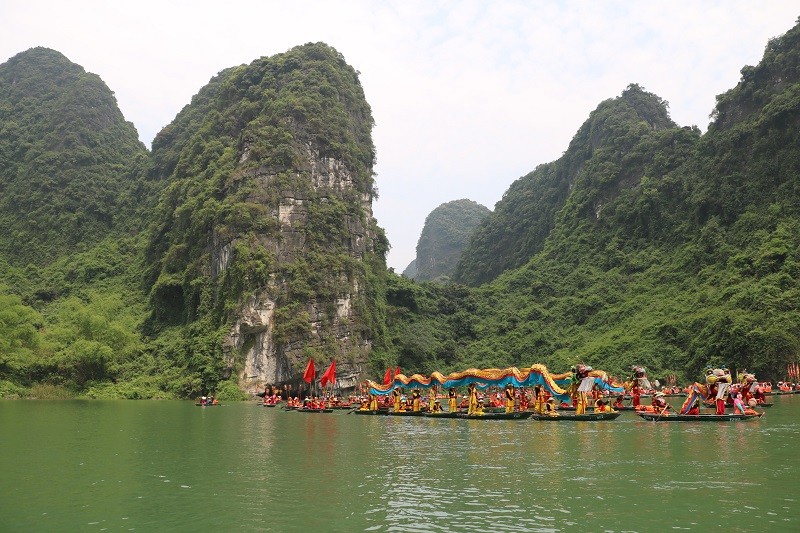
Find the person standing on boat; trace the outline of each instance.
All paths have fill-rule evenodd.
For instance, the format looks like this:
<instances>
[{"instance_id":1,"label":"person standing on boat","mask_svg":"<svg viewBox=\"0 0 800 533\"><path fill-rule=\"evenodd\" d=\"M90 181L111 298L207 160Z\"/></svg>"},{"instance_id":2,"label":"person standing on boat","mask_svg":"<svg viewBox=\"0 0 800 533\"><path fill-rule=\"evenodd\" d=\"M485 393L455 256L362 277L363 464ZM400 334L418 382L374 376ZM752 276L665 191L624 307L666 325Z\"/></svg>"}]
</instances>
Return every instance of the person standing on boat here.
<instances>
[{"instance_id":1,"label":"person standing on boat","mask_svg":"<svg viewBox=\"0 0 800 533\"><path fill-rule=\"evenodd\" d=\"M377 411L378 409L378 405L377 396L371 392L369 394L369 410L373 411Z\"/></svg>"},{"instance_id":2,"label":"person standing on boat","mask_svg":"<svg viewBox=\"0 0 800 533\"><path fill-rule=\"evenodd\" d=\"M414 389L412 393L412 411L417 412L421 411L420 410L421 395L419 389Z\"/></svg>"},{"instance_id":3,"label":"person standing on boat","mask_svg":"<svg viewBox=\"0 0 800 533\"><path fill-rule=\"evenodd\" d=\"M468 408L467 415L475 414L478 405L477 390L475 383L471 383L468 387L469 397L468 404Z\"/></svg>"},{"instance_id":4,"label":"person standing on boat","mask_svg":"<svg viewBox=\"0 0 800 533\"><path fill-rule=\"evenodd\" d=\"M393 398L393 406L394 412L398 412L402 409L400 409L401 403L401 397L400 390L399 388L395 388L392 392Z\"/></svg>"},{"instance_id":5,"label":"person standing on boat","mask_svg":"<svg viewBox=\"0 0 800 533\"><path fill-rule=\"evenodd\" d=\"M641 404L641 389L638 384L639 383L634 383L634 384L631 390L632 404L633 408L638 408Z\"/></svg>"},{"instance_id":6,"label":"person standing on boat","mask_svg":"<svg viewBox=\"0 0 800 533\"><path fill-rule=\"evenodd\" d=\"M725 405L731 386L731 379L730 375L725 373L723 369L718 369L713 372L716 378L717 389L717 393L715 398L716 402L716 415L725 415Z\"/></svg>"},{"instance_id":7,"label":"person standing on boat","mask_svg":"<svg viewBox=\"0 0 800 533\"><path fill-rule=\"evenodd\" d=\"M585 414L588 401L588 396L593 390L596 379L588 374L592 371L592 367L581 364L576 369L577 378L581 381L577 388L577 393L576 414Z\"/></svg>"},{"instance_id":8,"label":"person standing on boat","mask_svg":"<svg viewBox=\"0 0 800 533\"><path fill-rule=\"evenodd\" d=\"M448 392L449 411L454 414L457 410L457 394L455 388L451 387Z\"/></svg>"},{"instance_id":9,"label":"person standing on boat","mask_svg":"<svg viewBox=\"0 0 800 533\"><path fill-rule=\"evenodd\" d=\"M429 392L428 411L432 411L434 407L434 405L436 401L436 392L435 387L430 387Z\"/></svg>"},{"instance_id":10,"label":"person standing on boat","mask_svg":"<svg viewBox=\"0 0 800 533\"><path fill-rule=\"evenodd\" d=\"M533 403L533 409L535 413L539 414L543 414L545 409L545 400L541 384L538 384L533 387L532 397Z\"/></svg>"},{"instance_id":11,"label":"person standing on boat","mask_svg":"<svg viewBox=\"0 0 800 533\"><path fill-rule=\"evenodd\" d=\"M507 384L505 388L505 410L506 414L514 412L515 402L515 398L514 389L513 385Z\"/></svg>"}]
</instances>

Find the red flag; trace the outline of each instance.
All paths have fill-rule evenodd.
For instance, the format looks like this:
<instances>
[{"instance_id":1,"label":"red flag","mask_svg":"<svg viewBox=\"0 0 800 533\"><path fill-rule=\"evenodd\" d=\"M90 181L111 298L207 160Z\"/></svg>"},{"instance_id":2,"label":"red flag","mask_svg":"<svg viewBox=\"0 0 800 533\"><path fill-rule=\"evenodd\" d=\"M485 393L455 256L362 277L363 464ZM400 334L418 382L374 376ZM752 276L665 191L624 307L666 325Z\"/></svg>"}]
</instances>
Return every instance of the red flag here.
<instances>
[{"instance_id":1,"label":"red flag","mask_svg":"<svg viewBox=\"0 0 800 533\"><path fill-rule=\"evenodd\" d=\"M334 359L328 369L324 373L321 378L320 384L324 388L328 383L335 384L336 378L336 363Z\"/></svg>"},{"instance_id":2,"label":"red flag","mask_svg":"<svg viewBox=\"0 0 800 533\"><path fill-rule=\"evenodd\" d=\"M308 363L304 372L303 379L306 383L311 383L315 378L316 372L313 360L313 358L310 358Z\"/></svg>"},{"instance_id":3,"label":"red flag","mask_svg":"<svg viewBox=\"0 0 800 533\"><path fill-rule=\"evenodd\" d=\"M385 385L389 385L391 382L393 377L392 374L392 370L391 368L387 368L387 370L384 376L383 383Z\"/></svg>"},{"instance_id":4,"label":"red flag","mask_svg":"<svg viewBox=\"0 0 800 533\"><path fill-rule=\"evenodd\" d=\"M394 375L395 377L400 374L401 374L401 368L398 366L395 371Z\"/></svg>"}]
</instances>

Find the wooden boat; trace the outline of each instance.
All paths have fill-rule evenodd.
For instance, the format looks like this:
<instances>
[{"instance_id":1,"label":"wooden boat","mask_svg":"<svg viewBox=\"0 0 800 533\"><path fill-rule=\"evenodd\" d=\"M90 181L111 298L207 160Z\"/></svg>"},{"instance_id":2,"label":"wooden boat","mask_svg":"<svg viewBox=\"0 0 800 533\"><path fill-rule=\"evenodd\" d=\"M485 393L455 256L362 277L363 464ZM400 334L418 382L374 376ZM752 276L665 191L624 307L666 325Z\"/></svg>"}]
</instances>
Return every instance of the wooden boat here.
<instances>
[{"instance_id":1,"label":"wooden boat","mask_svg":"<svg viewBox=\"0 0 800 533\"><path fill-rule=\"evenodd\" d=\"M711 414L690 415L668 414L661 415L656 413L648 413L640 412L636 413L645 420L654 421L699 421L703 422L710 421L718 422L723 421L730 421L747 420L760 417L763 413L752 415L728 414L721 415Z\"/></svg>"},{"instance_id":2,"label":"wooden boat","mask_svg":"<svg viewBox=\"0 0 800 533\"><path fill-rule=\"evenodd\" d=\"M595 413L593 412L581 414L565 414L557 413L555 416L546 414L534 414L531 418L535 420L548 421L592 421L613 420L621 416L621 412L616 411L614 412L603 412Z\"/></svg>"},{"instance_id":3,"label":"wooden boat","mask_svg":"<svg viewBox=\"0 0 800 533\"><path fill-rule=\"evenodd\" d=\"M388 410L381 409L375 410L369 410L355 409L350 412L357 415L375 415L384 416L389 414Z\"/></svg>"},{"instance_id":4,"label":"wooden boat","mask_svg":"<svg viewBox=\"0 0 800 533\"><path fill-rule=\"evenodd\" d=\"M611 407L616 411L635 411L635 407L633 406L624 406L620 408L615 408ZM577 409L574 407L558 407L557 410L560 411L569 411L573 412ZM587 412L591 413L594 411L589 411Z\"/></svg>"},{"instance_id":5,"label":"wooden boat","mask_svg":"<svg viewBox=\"0 0 800 533\"><path fill-rule=\"evenodd\" d=\"M386 413L390 416L424 416L426 412L422 411L392 411Z\"/></svg>"},{"instance_id":6,"label":"wooden boat","mask_svg":"<svg viewBox=\"0 0 800 533\"><path fill-rule=\"evenodd\" d=\"M299 408L294 410L297 412L310 413L332 413L334 409L325 408L321 409L305 408Z\"/></svg>"},{"instance_id":7,"label":"wooden boat","mask_svg":"<svg viewBox=\"0 0 800 533\"><path fill-rule=\"evenodd\" d=\"M437 418L459 418L462 413L456 412L451 412L443 411L441 412L428 412L424 413L424 417Z\"/></svg>"},{"instance_id":8,"label":"wooden boat","mask_svg":"<svg viewBox=\"0 0 800 533\"><path fill-rule=\"evenodd\" d=\"M516 411L511 413L489 413L468 415L464 413L458 413L458 418L469 419L492 420L524 420L530 418L533 414L532 412L524 411Z\"/></svg>"}]
</instances>

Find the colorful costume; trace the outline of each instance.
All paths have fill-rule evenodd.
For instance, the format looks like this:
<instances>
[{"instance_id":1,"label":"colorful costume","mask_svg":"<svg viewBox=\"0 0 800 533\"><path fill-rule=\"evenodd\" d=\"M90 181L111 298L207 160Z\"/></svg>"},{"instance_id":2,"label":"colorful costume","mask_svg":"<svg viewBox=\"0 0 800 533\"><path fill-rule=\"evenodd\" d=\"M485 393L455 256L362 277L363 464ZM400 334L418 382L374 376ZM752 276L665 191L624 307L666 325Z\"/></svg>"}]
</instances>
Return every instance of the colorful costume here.
<instances>
[{"instance_id":1,"label":"colorful costume","mask_svg":"<svg viewBox=\"0 0 800 533\"><path fill-rule=\"evenodd\" d=\"M457 412L457 395L455 389L451 388L448 393L449 411L452 412Z\"/></svg>"},{"instance_id":2,"label":"colorful costume","mask_svg":"<svg viewBox=\"0 0 800 533\"><path fill-rule=\"evenodd\" d=\"M515 404L514 391L514 387L508 384L505 389L505 413L512 413L514 410Z\"/></svg>"}]
</instances>

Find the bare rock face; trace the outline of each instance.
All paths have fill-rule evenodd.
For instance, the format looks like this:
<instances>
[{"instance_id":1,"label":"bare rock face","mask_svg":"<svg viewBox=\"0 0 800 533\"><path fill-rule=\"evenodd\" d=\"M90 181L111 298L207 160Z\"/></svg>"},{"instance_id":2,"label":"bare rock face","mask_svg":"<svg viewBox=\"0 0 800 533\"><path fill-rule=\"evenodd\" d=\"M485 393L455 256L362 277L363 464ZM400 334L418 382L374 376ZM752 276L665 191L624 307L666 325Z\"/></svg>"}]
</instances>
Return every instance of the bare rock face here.
<instances>
[{"instance_id":1,"label":"bare rock face","mask_svg":"<svg viewBox=\"0 0 800 533\"><path fill-rule=\"evenodd\" d=\"M226 363L231 372L238 368L240 385L245 390L263 390L263 385L297 382L309 357L314 357L320 374L324 370L325 360L337 360L337 385L342 389L356 386L371 349L372 340L361 337L361 317L353 304L361 295L362 279L357 276L348 276L341 272L327 272L343 289L331 306L310 298L295 313L305 324L304 331L294 331L288 338L276 339L276 309L287 293L287 282L274 273L268 286L254 293L241 303L234 323L223 343ZM321 157L309 145L305 152L306 159L294 178L311 184L311 191L283 191L277 210L272 213L279 226L278 236L260 235L259 239L277 258L278 266L290 264L310 252L304 230L309 220L309 204L342 197L345 192L353 192L353 179L345 165L334 159ZM343 223L349 236L341 245L341 250L358 261L363 261L365 254L372 251L375 235L362 221L373 221L371 195L360 194L361 216L348 216ZM229 264L235 240L224 243L215 238L211 269L214 276L221 276ZM258 172L253 176L260 187L270 187L276 177L266 172Z\"/></svg>"},{"instance_id":2,"label":"bare rock face","mask_svg":"<svg viewBox=\"0 0 800 533\"><path fill-rule=\"evenodd\" d=\"M374 151L371 132L375 122L355 71L336 50L323 43L308 43L291 50L222 71L212 79L153 141L153 163L149 176L166 182L146 252L155 331L161 325L202 323L203 352L192 358L190 370L202 376L204 387L236 375L242 388L254 389L267 384L297 384L310 357L322 371L335 358L339 385L353 384L369 354L379 327L382 302L370 284L380 284L385 271L386 240L372 215ZM221 357L217 334L225 331ZM214 375L223 361L222 376Z\"/></svg>"}]
</instances>

